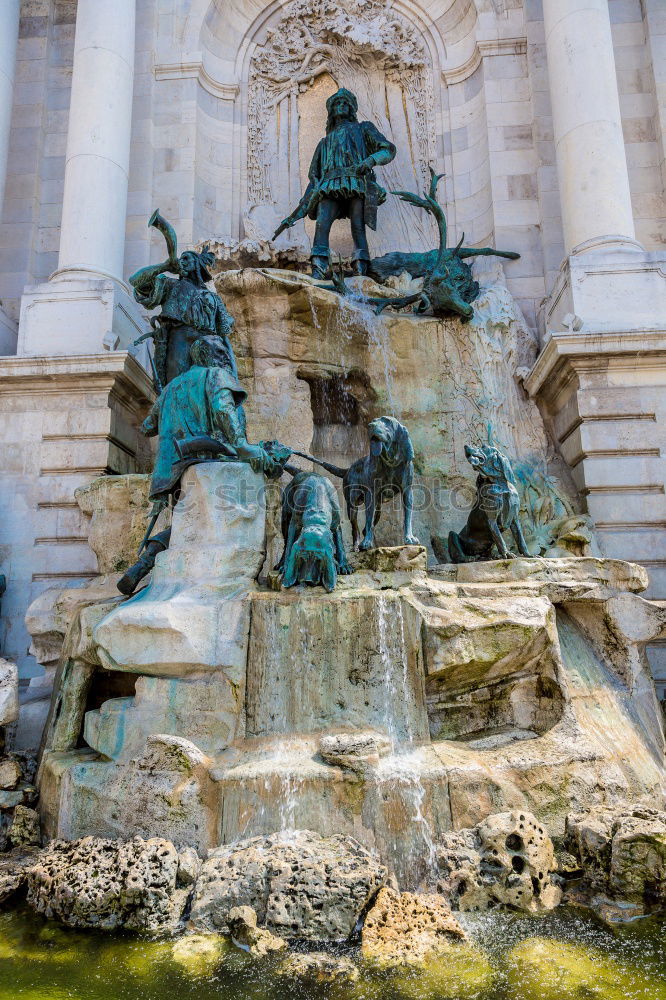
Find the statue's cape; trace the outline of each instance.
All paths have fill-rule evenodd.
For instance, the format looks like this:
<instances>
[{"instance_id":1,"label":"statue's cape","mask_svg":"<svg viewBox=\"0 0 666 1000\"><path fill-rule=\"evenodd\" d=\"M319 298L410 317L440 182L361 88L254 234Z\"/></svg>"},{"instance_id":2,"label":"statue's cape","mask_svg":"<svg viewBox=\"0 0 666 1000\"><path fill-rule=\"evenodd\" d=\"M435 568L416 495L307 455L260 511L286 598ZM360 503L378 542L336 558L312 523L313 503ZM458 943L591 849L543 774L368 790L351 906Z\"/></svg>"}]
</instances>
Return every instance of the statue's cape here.
<instances>
[{"instance_id":1,"label":"statue's cape","mask_svg":"<svg viewBox=\"0 0 666 1000\"><path fill-rule=\"evenodd\" d=\"M232 394L237 407L242 406L247 394L231 371L224 368L208 368L192 366L189 370L173 379L165 388L158 401L159 417L159 433L157 454L151 484L151 499L172 491L189 465L202 461L197 457L180 458L175 444L175 440L207 435L221 439L221 433L215 418L216 399L223 390L229 390Z\"/></svg>"}]
</instances>

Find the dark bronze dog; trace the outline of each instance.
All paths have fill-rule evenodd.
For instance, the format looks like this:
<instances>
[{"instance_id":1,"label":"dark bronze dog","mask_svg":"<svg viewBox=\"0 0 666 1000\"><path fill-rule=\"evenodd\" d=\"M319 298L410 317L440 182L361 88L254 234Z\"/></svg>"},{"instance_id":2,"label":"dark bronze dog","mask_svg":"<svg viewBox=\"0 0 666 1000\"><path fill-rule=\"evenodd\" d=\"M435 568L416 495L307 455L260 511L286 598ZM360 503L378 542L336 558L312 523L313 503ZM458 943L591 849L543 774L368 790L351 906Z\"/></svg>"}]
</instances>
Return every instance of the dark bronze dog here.
<instances>
[{"instance_id":1,"label":"dark bronze dog","mask_svg":"<svg viewBox=\"0 0 666 1000\"><path fill-rule=\"evenodd\" d=\"M374 530L380 518L382 503L400 493L403 506L404 544L419 544L419 540L413 535L412 524L413 448L407 428L393 417L383 416L369 422L370 451L369 455L357 461L347 470L300 452L293 452L320 465L332 474L343 479L343 492L352 529L353 548L365 550L375 547ZM365 522L363 538L359 546L358 509L365 505Z\"/></svg>"},{"instance_id":2,"label":"dark bronze dog","mask_svg":"<svg viewBox=\"0 0 666 1000\"><path fill-rule=\"evenodd\" d=\"M281 525L285 546L283 554L276 568L282 572L282 586L288 588L300 583L323 586L329 592L335 588L338 573L347 575L353 572L347 561L342 537L340 510L336 493L331 481L314 472L298 471L283 492ZM286 470L291 472L293 467Z\"/></svg>"},{"instance_id":3,"label":"dark bronze dog","mask_svg":"<svg viewBox=\"0 0 666 1000\"><path fill-rule=\"evenodd\" d=\"M500 559L514 558L514 554L508 550L501 531L510 529L521 556L530 556L519 520L519 496L514 484L514 477L509 461L498 449L491 447L475 448L465 445L465 454L473 469L478 473L476 483L476 499L465 526L460 533L450 532L448 538L449 558L455 563L490 559L493 545L497 548Z\"/></svg>"}]
</instances>

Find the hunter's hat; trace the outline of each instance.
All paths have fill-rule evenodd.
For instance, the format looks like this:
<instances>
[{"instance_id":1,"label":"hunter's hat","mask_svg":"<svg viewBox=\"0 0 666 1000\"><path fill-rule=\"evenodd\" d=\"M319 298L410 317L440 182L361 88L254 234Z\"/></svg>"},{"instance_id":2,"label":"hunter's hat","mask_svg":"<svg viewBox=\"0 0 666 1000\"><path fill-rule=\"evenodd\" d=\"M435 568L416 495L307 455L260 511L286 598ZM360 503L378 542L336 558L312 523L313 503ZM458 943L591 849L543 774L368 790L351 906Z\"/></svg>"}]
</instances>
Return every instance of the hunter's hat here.
<instances>
[{"instance_id":1,"label":"hunter's hat","mask_svg":"<svg viewBox=\"0 0 666 1000\"><path fill-rule=\"evenodd\" d=\"M333 125L333 119L332 110L334 102L341 97L347 101L352 111L351 121L357 121L358 103L357 98L352 92L345 88L340 88L336 93L330 96L326 102L326 107L328 115L327 124L327 132L330 131Z\"/></svg>"}]
</instances>

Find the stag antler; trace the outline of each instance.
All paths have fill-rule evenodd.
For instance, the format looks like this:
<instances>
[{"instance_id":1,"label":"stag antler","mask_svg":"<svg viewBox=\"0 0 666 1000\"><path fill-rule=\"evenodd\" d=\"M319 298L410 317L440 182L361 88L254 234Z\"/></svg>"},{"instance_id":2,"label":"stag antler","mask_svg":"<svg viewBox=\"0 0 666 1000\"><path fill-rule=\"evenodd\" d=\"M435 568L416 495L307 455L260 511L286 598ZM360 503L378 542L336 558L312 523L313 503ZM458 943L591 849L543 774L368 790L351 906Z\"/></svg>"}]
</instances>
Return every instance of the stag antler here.
<instances>
[{"instance_id":1,"label":"stag antler","mask_svg":"<svg viewBox=\"0 0 666 1000\"><path fill-rule=\"evenodd\" d=\"M436 272L441 268L447 247L447 225L445 213L437 198L437 191L438 185L444 174L436 174L431 165L429 169L431 178L430 190L421 197L411 192L403 191L395 191L391 192L402 200L408 203L424 209L436 219L438 227L440 240L439 253L432 272Z\"/></svg>"}]
</instances>

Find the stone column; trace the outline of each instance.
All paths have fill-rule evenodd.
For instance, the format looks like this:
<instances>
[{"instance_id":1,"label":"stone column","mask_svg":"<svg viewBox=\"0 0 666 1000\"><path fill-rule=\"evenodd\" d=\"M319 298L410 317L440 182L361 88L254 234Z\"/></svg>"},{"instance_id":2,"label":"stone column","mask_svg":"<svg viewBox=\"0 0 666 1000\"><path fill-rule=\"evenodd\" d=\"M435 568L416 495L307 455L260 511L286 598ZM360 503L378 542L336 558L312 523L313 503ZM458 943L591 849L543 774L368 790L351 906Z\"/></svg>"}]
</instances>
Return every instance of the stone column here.
<instances>
[{"instance_id":1,"label":"stone column","mask_svg":"<svg viewBox=\"0 0 666 1000\"><path fill-rule=\"evenodd\" d=\"M18 33L20 0L5 0L0 18L0 215L2 210L7 169L10 129L13 105L13 93ZM16 325L5 313L0 304L0 355L13 354L16 346Z\"/></svg>"},{"instance_id":2,"label":"stone column","mask_svg":"<svg viewBox=\"0 0 666 1000\"><path fill-rule=\"evenodd\" d=\"M3 201L6 176L10 130L13 102L13 92L18 34L20 0L5 0L2 16L0 20L0 207Z\"/></svg>"},{"instance_id":3,"label":"stone column","mask_svg":"<svg viewBox=\"0 0 666 1000\"><path fill-rule=\"evenodd\" d=\"M61 231L57 277L64 271L84 272L122 280L131 132L135 42L135 0L78 0Z\"/></svg>"},{"instance_id":4,"label":"stone column","mask_svg":"<svg viewBox=\"0 0 666 1000\"><path fill-rule=\"evenodd\" d=\"M666 600L666 507L664 503L666 464L663 460L666 432L666 252L646 252L636 241L621 121L608 0L543 0L544 23L566 256L539 318L543 349L524 385L548 415L562 455L568 461L596 527L596 537L604 556L642 562L650 574L649 598ZM651 652L656 676L666 677L666 643Z\"/></svg>"},{"instance_id":5,"label":"stone column","mask_svg":"<svg viewBox=\"0 0 666 1000\"><path fill-rule=\"evenodd\" d=\"M78 0L58 268L47 284L26 289L23 297L19 333L19 353L28 355L87 354L129 345L143 329L142 320L123 278L123 269L132 115L135 39L135 0Z\"/></svg>"},{"instance_id":6,"label":"stone column","mask_svg":"<svg viewBox=\"0 0 666 1000\"><path fill-rule=\"evenodd\" d=\"M621 119L608 4L608 0L543 0L546 46L564 234L565 252L571 254L603 247L641 249L636 242Z\"/></svg>"}]
</instances>

